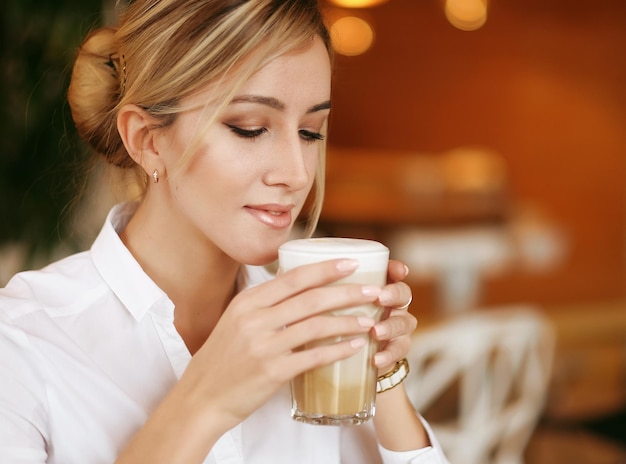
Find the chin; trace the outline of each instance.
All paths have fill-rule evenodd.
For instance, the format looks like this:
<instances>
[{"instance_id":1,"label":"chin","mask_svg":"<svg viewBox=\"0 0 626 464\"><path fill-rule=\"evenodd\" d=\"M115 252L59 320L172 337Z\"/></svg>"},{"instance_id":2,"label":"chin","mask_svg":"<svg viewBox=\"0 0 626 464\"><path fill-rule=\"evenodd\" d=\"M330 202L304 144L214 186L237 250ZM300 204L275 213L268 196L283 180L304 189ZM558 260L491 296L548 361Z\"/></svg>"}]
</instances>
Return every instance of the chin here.
<instances>
[{"instance_id":1,"label":"chin","mask_svg":"<svg viewBox=\"0 0 626 464\"><path fill-rule=\"evenodd\" d=\"M278 258L278 251L279 250L275 249L271 251L266 253L261 252L257 253L251 253L239 260L242 264L254 266L266 266L271 264L275 262Z\"/></svg>"},{"instance_id":2,"label":"chin","mask_svg":"<svg viewBox=\"0 0 626 464\"><path fill-rule=\"evenodd\" d=\"M281 245L291 239L290 233L285 233L280 235L274 234L271 236L251 236L247 238L249 244L243 244L239 240L240 247L232 250L231 258L242 264L254 266L266 266L278 261L278 250Z\"/></svg>"}]
</instances>

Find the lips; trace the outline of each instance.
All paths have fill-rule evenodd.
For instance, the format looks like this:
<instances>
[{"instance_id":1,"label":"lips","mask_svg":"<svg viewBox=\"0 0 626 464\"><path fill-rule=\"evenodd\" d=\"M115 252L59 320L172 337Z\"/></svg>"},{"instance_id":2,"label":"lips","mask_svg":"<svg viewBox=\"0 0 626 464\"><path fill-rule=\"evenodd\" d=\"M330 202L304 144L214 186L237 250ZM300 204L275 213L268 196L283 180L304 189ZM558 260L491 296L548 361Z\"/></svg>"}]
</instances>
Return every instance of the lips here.
<instances>
[{"instance_id":1,"label":"lips","mask_svg":"<svg viewBox=\"0 0 626 464\"><path fill-rule=\"evenodd\" d=\"M263 204L261 205L247 205L243 208L260 222L269 227L275 229L284 229L290 227L292 223L292 216L291 211L295 205L267 204Z\"/></svg>"}]
</instances>

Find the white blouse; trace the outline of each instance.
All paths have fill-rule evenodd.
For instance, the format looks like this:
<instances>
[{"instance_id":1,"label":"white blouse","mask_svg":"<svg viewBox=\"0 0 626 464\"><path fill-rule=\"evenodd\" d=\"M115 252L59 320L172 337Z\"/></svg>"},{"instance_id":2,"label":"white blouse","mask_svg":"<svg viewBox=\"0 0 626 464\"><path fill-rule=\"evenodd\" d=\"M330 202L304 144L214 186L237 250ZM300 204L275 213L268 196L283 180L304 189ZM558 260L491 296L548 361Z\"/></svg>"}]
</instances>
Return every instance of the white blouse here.
<instances>
[{"instance_id":1,"label":"white blouse","mask_svg":"<svg viewBox=\"0 0 626 464\"><path fill-rule=\"evenodd\" d=\"M191 357L173 323L174 305L165 293L147 276L116 233L123 229L134 212L135 204L123 204L113 208L91 250L68 257L41 270L18 273L0 293L0 463L46 463L79 464L113 463L120 451L143 424L151 412L182 375ZM220 438L204 462L217 464L370 463L401 464L447 463L434 435L428 429L433 446L410 452L390 452L377 444L371 423L360 426L342 427L307 425L291 420L289 392L285 387L247 419ZM262 267L247 267L247 285L255 285L272 277Z\"/></svg>"}]
</instances>

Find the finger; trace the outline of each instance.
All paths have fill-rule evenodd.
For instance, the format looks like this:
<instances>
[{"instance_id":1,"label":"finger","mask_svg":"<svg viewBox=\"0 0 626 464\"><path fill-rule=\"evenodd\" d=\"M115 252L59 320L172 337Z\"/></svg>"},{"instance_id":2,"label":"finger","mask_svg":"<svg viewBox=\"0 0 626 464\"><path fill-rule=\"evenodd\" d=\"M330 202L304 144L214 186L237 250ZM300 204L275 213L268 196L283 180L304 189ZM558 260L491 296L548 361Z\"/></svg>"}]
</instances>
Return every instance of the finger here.
<instances>
[{"instance_id":1,"label":"finger","mask_svg":"<svg viewBox=\"0 0 626 464\"><path fill-rule=\"evenodd\" d=\"M281 302L290 297L309 289L329 284L349 275L353 273L357 268L359 264L357 260L349 259L336 259L300 266L285 272L281 272L278 276L270 281L258 286L250 288L247 293L254 295L253 300L258 307L269 307Z\"/></svg>"},{"instance_id":2,"label":"finger","mask_svg":"<svg viewBox=\"0 0 626 464\"><path fill-rule=\"evenodd\" d=\"M365 338L356 338L333 344L325 345L321 345L310 349L294 352L290 357L290 362L297 367L297 372L293 372L293 376L311 369L327 365L340 360L348 358L363 349L365 342Z\"/></svg>"},{"instance_id":3,"label":"finger","mask_svg":"<svg viewBox=\"0 0 626 464\"><path fill-rule=\"evenodd\" d=\"M368 317L340 316L321 315L316 317L310 318L288 327L276 334L273 341L273 348L278 353L295 350L305 345L310 345L333 344L347 339L351 339L356 337L367 338L371 329L375 323L374 319Z\"/></svg>"},{"instance_id":4,"label":"finger","mask_svg":"<svg viewBox=\"0 0 626 464\"><path fill-rule=\"evenodd\" d=\"M362 315L366 311L360 306L370 303L374 303L379 297L381 289L375 286L355 284L344 284L310 289L284 301L271 309L271 327L281 327L291 325L297 322L321 313L343 309L347 311L351 308L355 308L350 315Z\"/></svg>"},{"instance_id":5,"label":"finger","mask_svg":"<svg viewBox=\"0 0 626 464\"><path fill-rule=\"evenodd\" d=\"M410 313L404 310L393 310L390 314L388 318L376 324L373 329L373 335L376 340L383 341L391 340L404 335L411 335L417 326L417 319Z\"/></svg>"},{"instance_id":6,"label":"finger","mask_svg":"<svg viewBox=\"0 0 626 464\"><path fill-rule=\"evenodd\" d=\"M403 336L387 343L382 350L375 354L374 359L374 364L379 370L382 373L389 371L394 366L396 362L407 356L408 352L409 352L411 339L409 336Z\"/></svg>"},{"instance_id":7,"label":"finger","mask_svg":"<svg viewBox=\"0 0 626 464\"><path fill-rule=\"evenodd\" d=\"M385 286L379 296L379 301L382 306L391 308L404 306L412 300L412 293L410 288L405 282L396 282Z\"/></svg>"},{"instance_id":8,"label":"finger","mask_svg":"<svg viewBox=\"0 0 626 464\"><path fill-rule=\"evenodd\" d=\"M398 260L389 260L388 271L387 277L389 283L397 282L402 280L408 275L409 269L404 263Z\"/></svg>"}]
</instances>

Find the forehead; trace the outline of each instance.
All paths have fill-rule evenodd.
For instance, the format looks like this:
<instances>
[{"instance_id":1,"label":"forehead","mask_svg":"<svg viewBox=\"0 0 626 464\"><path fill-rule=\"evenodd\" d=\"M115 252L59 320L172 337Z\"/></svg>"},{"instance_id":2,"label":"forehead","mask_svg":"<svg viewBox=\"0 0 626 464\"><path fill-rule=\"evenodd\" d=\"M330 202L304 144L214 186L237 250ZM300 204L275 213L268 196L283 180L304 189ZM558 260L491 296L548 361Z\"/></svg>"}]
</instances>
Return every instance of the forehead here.
<instances>
[{"instance_id":1,"label":"forehead","mask_svg":"<svg viewBox=\"0 0 626 464\"><path fill-rule=\"evenodd\" d=\"M239 90L238 94L246 94L262 92L275 97L292 98L296 97L325 100L329 99L331 84L331 71L330 58L327 50L321 39L316 37L309 46L300 48L281 55L269 62L250 77Z\"/></svg>"},{"instance_id":2,"label":"forehead","mask_svg":"<svg viewBox=\"0 0 626 464\"><path fill-rule=\"evenodd\" d=\"M256 95L278 99L286 105L291 105L297 102L311 106L330 100L331 78L330 56L322 40L317 37L307 46L295 49L285 53L269 61L238 86L233 82L246 73L245 66L253 66L260 57L254 55L245 60L220 82L211 82L198 92L182 99L180 113L196 112L203 109L204 116L210 119L223 111L230 103L235 102L242 96ZM233 87L238 88L233 93Z\"/></svg>"}]
</instances>

